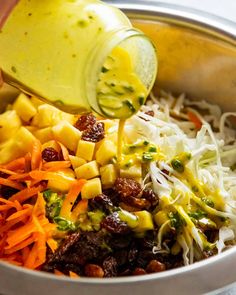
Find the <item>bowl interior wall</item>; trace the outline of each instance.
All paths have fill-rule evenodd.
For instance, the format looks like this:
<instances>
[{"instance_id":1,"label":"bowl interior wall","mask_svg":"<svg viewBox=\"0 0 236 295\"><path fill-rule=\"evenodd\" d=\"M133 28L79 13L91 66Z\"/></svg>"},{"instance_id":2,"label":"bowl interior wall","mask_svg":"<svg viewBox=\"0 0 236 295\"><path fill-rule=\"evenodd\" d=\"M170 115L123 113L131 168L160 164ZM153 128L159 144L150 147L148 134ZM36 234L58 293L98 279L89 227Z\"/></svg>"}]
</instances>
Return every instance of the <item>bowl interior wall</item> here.
<instances>
[{"instance_id":1,"label":"bowl interior wall","mask_svg":"<svg viewBox=\"0 0 236 295\"><path fill-rule=\"evenodd\" d=\"M217 104L225 111L229 111L236 110L236 46L224 39L219 35L206 31L191 27L187 24L183 25L171 23L167 21L148 21L148 16L145 20L133 20L134 26L145 32L153 41L157 49L159 65L158 73L155 88L160 88L178 94L185 92L188 97L195 99L203 99Z\"/></svg>"}]
</instances>

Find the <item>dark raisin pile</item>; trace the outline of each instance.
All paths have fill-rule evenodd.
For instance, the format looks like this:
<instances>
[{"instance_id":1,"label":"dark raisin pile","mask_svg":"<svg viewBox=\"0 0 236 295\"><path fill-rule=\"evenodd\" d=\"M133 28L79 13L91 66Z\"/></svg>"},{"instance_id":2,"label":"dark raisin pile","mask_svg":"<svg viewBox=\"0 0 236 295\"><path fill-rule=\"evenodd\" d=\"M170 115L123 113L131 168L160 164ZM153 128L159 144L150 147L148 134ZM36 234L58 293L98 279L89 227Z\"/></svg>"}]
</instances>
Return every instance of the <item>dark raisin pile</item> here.
<instances>
[{"instance_id":1,"label":"dark raisin pile","mask_svg":"<svg viewBox=\"0 0 236 295\"><path fill-rule=\"evenodd\" d=\"M96 124L96 118L92 113L88 113L90 114L83 115L79 118L75 124L75 126L78 130L83 131L87 130L85 129L90 129L92 126Z\"/></svg>"},{"instance_id":2,"label":"dark raisin pile","mask_svg":"<svg viewBox=\"0 0 236 295\"><path fill-rule=\"evenodd\" d=\"M52 253L48 259L43 268L44 271L52 272L56 269L61 271L66 274L70 271L76 272L79 276L98 277L111 277L133 275L140 275L150 273L160 272L172 268L182 266L182 255L173 256L170 254L154 254L152 250L153 244L153 238L152 234L144 238L138 238L130 234L110 234L103 230L97 232L77 233L69 235L63 242L53 255Z\"/></svg>"},{"instance_id":3,"label":"dark raisin pile","mask_svg":"<svg viewBox=\"0 0 236 295\"><path fill-rule=\"evenodd\" d=\"M83 115L79 118L75 124L75 127L81 131L82 131L82 134L81 139L85 141L88 141L96 143L103 139L105 135L104 124L104 123L96 121L96 117L91 113L90 113L86 115Z\"/></svg>"},{"instance_id":4,"label":"dark raisin pile","mask_svg":"<svg viewBox=\"0 0 236 295\"><path fill-rule=\"evenodd\" d=\"M103 193L94 198L89 200L89 211L101 210L104 214L100 225L100 229L96 231L85 232L81 231L70 234L64 239L55 253L50 253L46 262L43 268L44 271L52 272L56 269L66 274L72 271L81 276L94 277L110 277L134 275L140 275L158 272L177 267L182 265L182 254L174 256L170 254L153 254L153 248L157 239L156 231L152 230L139 237L128 226L126 222L120 220L118 212L120 205L124 202L130 203L137 208L154 208L159 202L158 198L151 189L146 189L142 191L140 184L134 180L126 178L117 178L113 189L103 190ZM173 241L167 237L166 242L171 248L169 241Z\"/></svg>"}]
</instances>

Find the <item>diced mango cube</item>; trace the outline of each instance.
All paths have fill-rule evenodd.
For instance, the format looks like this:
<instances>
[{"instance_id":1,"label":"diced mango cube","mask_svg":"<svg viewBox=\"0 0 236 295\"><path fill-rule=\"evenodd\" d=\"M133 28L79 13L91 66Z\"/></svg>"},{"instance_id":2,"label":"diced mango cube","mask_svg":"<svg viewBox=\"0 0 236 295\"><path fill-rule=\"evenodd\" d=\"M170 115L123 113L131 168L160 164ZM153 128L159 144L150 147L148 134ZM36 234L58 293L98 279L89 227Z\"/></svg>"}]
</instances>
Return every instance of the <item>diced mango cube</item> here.
<instances>
[{"instance_id":1,"label":"diced mango cube","mask_svg":"<svg viewBox=\"0 0 236 295\"><path fill-rule=\"evenodd\" d=\"M95 147L95 143L82 140L80 140L78 144L76 155L76 156L84 159L88 161L91 161L93 158L94 151Z\"/></svg>"},{"instance_id":2,"label":"diced mango cube","mask_svg":"<svg viewBox=\"0 0 236 295\"><path fill-rule=\"evenodd\" d=\"M114 164L109 164L100 168L101 180L103 186L107 188L112 186L114 183L117 177L117 172Z\"/></svg>"},{"instance_id":3,"label":"diced mango cube","mask_svg":"<svg viewBox=\"0 0 236 295\"><path fill-rule=\"evenodd\" d=\"M75 152L79 141L81 136L81 132L76 128L66 121L63 121L56 125L57 126L52 127L52 131L55 138L57 140L67 147L67 148Z\"/></svg>"},{"instance_id":4,"label":"diced mango cube","mask_svg":"<svg viewBox=\"0 0 236 295\"><path fill-rule=\"evenodd\" d=\"M15 110L10 110L12 111L7 111L2 114L0 114L0 127L1 125L0 132L0 143L12 138L14 135L19 129L21 125L21 121Z\"/></svg>"},{"instance_id":5,"label":"diced mango cube","mask_svg":"<svg viewBox=\"0 0 236 295\"><path fill-rule=\"evenodd\" d=\"M32 150L33 143L35 139L31 132L30 132L24 127L20 127L20 129L15 133L14 137L5 142L5 143L1 145L0 154L0 164L4 164L17 158L23 156L28 152L31 152Z\"/></svg>"},{"instance_id":6,"label":"diced mango cube","mask_svg":"<svg viewBox=\"0 0 236 295\"><path fill-rule=\"evenodd\" d=\"M124 168L120 169L120 176L122 177L133 178L137 179L142 177L142 169L141 164L136 164L132 165L132 166L128 168Z\"/></svg>"},{"instance_id":7,"label":"diced mango cube","mask_svg":"<svg viewBox=\"0 0 236 295\"><path fill-rule=\"evenodd\" d=\"M93 198L102 193L102 189L101 182L99 178L95 178L90 180L89 180L85 183L83 187L82 186L81 195L82 199L89 199Z\"/></svg>"},{"instance_id":8,"label":"diced mango cube","mask_svg":"<svg viewBox=\"0 0 236 295\"><path fill-rule=\"evenodd\" d=\"M154 216L154 220L157 225L160 226L165 223L165 222L169 220L168 215L167 217L167 212L162 210L160 211L158 211Z\"/></svg>"},{"instance_id":9,"label":"diced mango cube","mask_svg":"<svg viewBox=\"0 0 236 295\"><path fill-rule=\"evenodd\" d=\"M103 166L109 163L114 156L116 156L117 149L115 145L112 141L108 140L104 140L102 144L100 146L96 153L96 160L99 164Z\"/></svg>"},{"instance_id":10,"label":"diced mango cube","mask_svg":"<svg viewBox=\"0 0 236 295\"><path fill-rule=\"evenodd\" d=\"M37 112L36 108L35 107L31 101L25 94L21 93L16 100L13 105L13 108L17 113L22 120L26 122L30 121L30 119L34 117Z\"/></svg>"},{"instance_id":11,"label":"diced mango cube","mask_svg":"<svg viewBox=\"0 0 236 295\"><path fill-rule=\"evenodd\" d=\"M52 128L50 127L46 127L46 128L35 130L37 131L33 132L35 137L40 140L41 143L44 143L53 139L53 135Z\"/></svg>"},{"instance_id":12,"label":"diced mango cube","mask_svg":"<svg viewBox=\"0 0 236 295\"><path fill-rule=\"evenodd\" d=\"M104 124L105 133L107 134L107 133L110 128L115 128L113 127L117 126L117 123L113 120L107 119L102 121Z\"/></svg>"},{"instance_id":13,"label":"diced mango cube","mask_svg":"<svg viewBox=\"0 0 236 295\"><path fill-rule=\"evenodd\" d=\"M133 212L138 218L138 224L136 228L134 230L137 232L142 232L155 229L154 228L153 220L152 218L152 214L149 212L145 210L141 211L135 212Z\"/></svg>"},{"instance_id":14,"label":"diced mango cube","mask_svg":"<svg viewBox=\"0 0 236 295\"><path fill-rule=\"evenodd\" d=\"M72 184L75 180L75 176L73 170L69 168L68 168L55 172L55 175L56 173L55 179L52 179L48 180L48 184L47 187L55 191L66 192L68 192Z\"/></svg>"},{"instance_id":15,"label":"diced mango cube","mask_svg":"<svg viewBox=\"0 0 236 295\"><path fill-rule=\"evenodd\" d=\"M82 158L80 158L76 156L69 155L70 160L73 168L74 170L79 167L87 163L87 161Z\"/></svg>"},{"instance_id":16,"label":"diced mango cube","mask_svg":"<svg viewBox=\"0 0 236 295\"><path fill-rule=\"evenodd\" d=\"M42 128L56 125L62 121L66 121L72 124L73 124L74 120L74 116L70 114L65 113L56 108L52 106L47 104L43 104L38 107L38 113L34 116L32 124L37 126L40 128Z\"/></svg>"},{"instance_id":17,"label":"diced mango cube","mask_svg":"<svg viewBox=\"0 0 236 295\"><path fill-rule=\"evenodd\" d=\"M80 178L89 179L93 178L100 175L99 170L99 169L98 165L96 161L92 161L90 162L85 164L75 169L75 173L77 178L80 179Z\"/></svg>"}]
</instances>

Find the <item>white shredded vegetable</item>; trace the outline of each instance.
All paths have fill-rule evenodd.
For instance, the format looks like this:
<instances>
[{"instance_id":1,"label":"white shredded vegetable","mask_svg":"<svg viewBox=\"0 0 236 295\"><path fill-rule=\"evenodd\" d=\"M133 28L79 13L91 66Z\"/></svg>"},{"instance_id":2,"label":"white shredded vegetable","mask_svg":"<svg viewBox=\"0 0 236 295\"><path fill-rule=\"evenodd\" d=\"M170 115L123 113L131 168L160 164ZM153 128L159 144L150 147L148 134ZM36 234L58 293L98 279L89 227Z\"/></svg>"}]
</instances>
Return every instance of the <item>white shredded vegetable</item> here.
<instances>
[{"instance_id":1,"label":"white shredded vegetable","mask_svg":"<svg viewBox=\"0 0 236 295\"><path fill-rule=\"evenodd\" d=\"M153 191L160 197L160 204L157 211L162 211L167 217L159 227L159 231L157 235L157 244L153 249L153 253L164 253L168 250L165 245L164 238L166 231L176 228L177 234L176 243L181 247L184 264L192 263L202 255L198 253L215 249L219 253L227 246L228 242L234 243L236 231L236 132L230 124L229 118L236 115L236 113L228 113L222 114L220 108L205 101L193 101L186 99L184 94L176 98L170 94L162 91L160 97L156 97L152 92L150 96L151 100L134 116L127 123L126 129L130 140L134 141L141 137L146 139L158 146L166 159L151 162L143 184L152 184ZM205 229L201 222L200 214L204 215L209 222L209 230L218 228L217 241L209 242ZM171 161L177 157L186 154L192 155L183 166L186 172L176 171ZM153 111L154 116L147 115L146 112ZM194 120L190 118L189 113L191 113Z\"/></svg>"}]
</instances>

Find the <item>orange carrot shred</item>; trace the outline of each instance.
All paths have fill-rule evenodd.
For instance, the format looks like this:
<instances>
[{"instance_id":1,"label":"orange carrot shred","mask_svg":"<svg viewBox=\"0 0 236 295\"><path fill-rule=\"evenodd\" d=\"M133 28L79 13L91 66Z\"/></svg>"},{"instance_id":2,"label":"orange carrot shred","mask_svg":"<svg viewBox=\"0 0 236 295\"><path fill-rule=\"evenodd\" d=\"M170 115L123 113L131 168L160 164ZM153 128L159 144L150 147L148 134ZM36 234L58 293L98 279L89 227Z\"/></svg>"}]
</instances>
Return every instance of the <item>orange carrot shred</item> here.
<instances>
[{"instance_id":1,"label":"orange carrot shred","mask_svg":"<svg viewBox=\"0 0 236 295\"><path fill-rule=\"evenodd\" d=\"M9 175L14 175L17 173L15 172L4 168L0 168L0 172L5 173Z\"/></svg>"},{"instance_id":2,"label":"orange carrot shred","mask_svg":"<svg viewBox=\"0 0 236 295\"><path fill-rule=\"evenodd\" d=\"M27 174L27 172L31 171L31 153L28 152L25 156L24 159L25 157L25 165L24 170Z\"/></svg>"},{"instance_id":3,"label":"orange carrot shred","mask_svg":"<svg viewBox=\"0 0 236 295\"><path fill-rule=\"evenodd\" d=\"M65 274L56 269L54 269L54 274L60 276L65 276Z\"/></svg>"},{"instance_id":4,"label":"orange carrot shred","mask_svg":"<svg viewBox=\"0 0 236 295\"><path fill-rule=\"evenodd\" d=\"M202 123L198 116L194 113L190 111L189 110L187 114L190 121L193 122L197 130L200 130L202 126Z\"/></svg>"},{"instance_id":5,"label":"orange carrot shred","mask_svg":"<svg viewBox=\"0 0 236 295\"><path fill-rule=\"evenodd\" d=\"M43 186L39 186L37 187L27 188L18 192L10 197L9 200L12 201L16 200L20 202L24 202L30 198L35 195L39 192L43 190Z\"/></svg>"},{"instance_id":6,"label":"orange carrot shred","mask_svg":"<svg viewBox=\"0 0 236 295\"><path fill-rule=\"evenodd\" d=\"M54 239L50 238L47 240L47 244L52 251L54 253L58 247L58 244Z\"/></svg>"},{"instance_id":7,"label":"orange carrot shred","mask_svg":"<svg viewBox=\"0 0 236 295\"><path fill-rule=\"evenodd\" d=\"M23 157L19 158L8 163L9 164L3 165L3 168L14 171L19 170L24 170L25 166L25 159L26 158Z\"/></svg>"},{"instance_id":8,"label":"orange carrot shred","mask_svg":"<svg viewBox=\"0 0 236 295\"><path fill-rule=\"evenodd\" d=\"M29 238L20 243L13 247L8 246L6 247L5 248L5 254L11 254L20 250L32 244L35 240L36 239L32 236L29 237Z\"/></svg>"},{"instance_id":9,"label":"orange carrot shred","mask_svg":"<svg viewBox=\"0 0 236 295\"><path fill-rule=\"evenodd\" d=\"M73 210L71 216L72 221L76 221L76 220L79 215L88 211L88 200L86 199L82 199L82 200L78 202L78 203Z\"/></svg>"},{"instance_id":10,"label":"orange carrot shred","mask_svg":"<svg viewBox=\"0 0 236 295\"><path fill-rule=\"evenodd\" d=\"M81 277L74 272L70 271L69 270L69 274L70 278L79 278Z\"/></svg>"},{"instance_id":11,"label":"orange carrot shred","mask_svg":"<svg viewBox=\"0 0 236 295\"><path fill-rule=\"evenodd\" d=\"M61 149L63 157L65 161L69 161L70 160L69 155L68 149L61 143L59 142L57 142Z\"/></svg>"},{"instance_id":12,"label":"orange carrot shred","mask_svg":"<svg viewBox=\"0 0 236 295\"><path fill-rule=\"evenodd\" d=\"M61 211L60 212L60 216L68 219L71 214L71 210L83 186L86 182L86 180L82 179L78 180L75 180L72 184L68 193L62 205Z\"/></svg>"},{"instance_id":13,"label":"orange carrot shred","mask_svg":"<svg viewBox=\"0 0 236 295\"><path fill-rule=\"evenodd\" d=\"M42 150L41 144L39 140L35 140L33 144L32 152L31 163L31 169L34 170L39 169L41 167L42 163L42 159L41 148Z\"/></svg>"},{"instance_id":14,"label":"orange carrot shred","mask_svg":"<svg viewBox=\"0 0 236 295\"><path fill-rule=\"evenodd\" d=\"M32 211L32 209L30 208L26 208L26 209L19 211L18 211L15 213L9 216L6 220L7 221L9 221L17 219L22 216L30 216Z\"/></svg>"},{"instance_id":15,"label":"orange carrot shred","mask_svg":"<svg viewBox=\"0 0 236 295\"><path fill-rule=\"evenodd\" d=\"M48 162L43 165L43 169L47 170L48 171L57 171L62 169L69 168L71 166L71 162L69 161L51 161L53 162Z\"/></svg>"},{"instance_id":16,"label":"orange carrot shred","mask_svg":"<svg viewBox=\"0 0 236 295\"><path fill-rule=\"evenodd\" d=\"M20 190L24 189L24 186L11 180L3 178L0 177L0 185L4 185L10 187Z\"/></svg>"}]
</instances>

